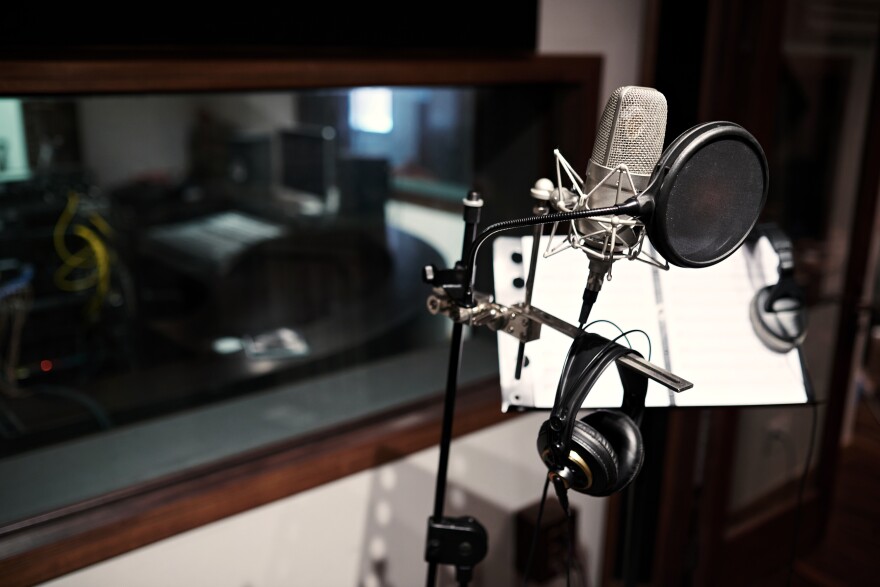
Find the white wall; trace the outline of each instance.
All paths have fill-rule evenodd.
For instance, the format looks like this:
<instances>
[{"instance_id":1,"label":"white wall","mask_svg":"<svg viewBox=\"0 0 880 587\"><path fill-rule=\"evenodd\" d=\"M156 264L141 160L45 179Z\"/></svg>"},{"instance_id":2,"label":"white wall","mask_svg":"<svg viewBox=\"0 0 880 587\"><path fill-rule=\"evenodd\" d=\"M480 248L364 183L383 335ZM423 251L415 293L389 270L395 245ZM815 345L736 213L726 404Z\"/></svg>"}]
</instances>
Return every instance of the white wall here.
<instances>
[{"instance_id":1,"label":"white wall","mask_svg":"<svg viewBox=\"0 0 880 587\"><path fill-rule=\"evenodd\" d=\"M307 492L210 524L49 582L44 587L88 587L125 585L129 587L182 586L201 587L345 586L418 585L423 583L427 565L422 563L426 521L433 505L433 490L438 450L434 447L380 468L356 474ZM448 515L475 515L489 531L490 554L477 569L473 587L518 584L514 571L514 513L537 502L546 472L535 451L535 437L544 415L533 414L466 436L453 443L449 468ZM587 555L592 584L597 584L604 530L604 500L573 494L570 502L580 513L581 556Z\"/></svg>"},{"instance_id":2,"label":"white wall","mask_svg":"<svg viewBox=\"0 0 880 587\"><path fill-rule=\"evenodd\" d=\"M645 6L644 0L542 0L540 4L538 35L538 52L542 54L599 54L604 59L599 101L600 112L611 93L620 86L638 84L641 61Z\"/></svg>"},{"instance_id":3,"label":"white wall","mask_svg":"<svg viewBox=\"0 0 880 587\"><path fill-rule=\"evenodd\" d=\"M140 176L167 178L171 183L181 180L187 171L189 137L198 110L204 108L220 120L231 124L245 132L258 133L292 125L295 119L295 105L291 93L237 93L233 94L150 96L95 97L80 100L78 104L83 158L89 165L97 184L110 188Z\"/></svg>"},{"instance_id":4,"label":"white wall","mask_svg":"<svg viewBox=\"0 0 880 587\"><path fill-rule=\"evenodd\" d=\"M193 106L190 100L176 96L148 96L96 97L80 100L78 104L79 124L83 160L88 162L98 185L110 187L138 176L147 175L167 178L171 181L179 180L185 171L187 138L192 118Z\"/></svg>"}]
</instances>

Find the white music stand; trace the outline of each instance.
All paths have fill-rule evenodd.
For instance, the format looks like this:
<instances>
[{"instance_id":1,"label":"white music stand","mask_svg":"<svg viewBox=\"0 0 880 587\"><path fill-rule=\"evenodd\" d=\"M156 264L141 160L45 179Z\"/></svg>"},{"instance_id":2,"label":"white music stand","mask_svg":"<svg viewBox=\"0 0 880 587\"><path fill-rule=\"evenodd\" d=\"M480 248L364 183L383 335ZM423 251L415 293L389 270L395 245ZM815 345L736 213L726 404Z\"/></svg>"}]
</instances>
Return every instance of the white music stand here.
<instances>
[{"instance_id":1,"label":"white music stand","mask_svg":"<svg viewBox=\"0 0 880 587\"><path fill-rule=\"evenodd\" d=\"M755 335L749 316L749 306L757 289L775 282L778 257L765 237L753 247L744 246L719 264L697 270L674 267L667 271L625 260L614 262L611 279L605 283L590 316L591 331L613 340L623 330L642 329L650 338L651 361L694 383L694 387L678 394L650 380L646 407L775 405L802 404L809 400L799 350L781 354L767 349ZM522 408L551 409L564 360L572 338L550 328L543 328L539 339L525 345L527 364L517 381L515 371L519 340L499 331L498 351L503 410ZM582 252L571 249L547 258L539 257L531 305L574 324L581 304L580 294L588 273L588 259ZM493 242L495 300L507 306L523 301L532 237L499 237ZM587 397L583 408L620 407L623 390L618 377L602 376ZM631 345L648 359L649 346L644 334L633 333L627 336ZM539 250L547 250L547 235L543 239ZM617 342L628 345L623 337Z\"/></svg>"}]
</instances>

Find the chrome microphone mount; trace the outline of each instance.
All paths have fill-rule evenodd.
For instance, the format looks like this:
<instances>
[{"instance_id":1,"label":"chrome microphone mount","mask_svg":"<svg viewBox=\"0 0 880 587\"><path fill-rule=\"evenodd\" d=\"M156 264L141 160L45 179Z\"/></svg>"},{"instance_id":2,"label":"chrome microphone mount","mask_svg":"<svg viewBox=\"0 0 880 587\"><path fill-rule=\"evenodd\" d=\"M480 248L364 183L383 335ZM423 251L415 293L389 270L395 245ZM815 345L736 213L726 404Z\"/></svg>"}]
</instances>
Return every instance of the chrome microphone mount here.
<instances>
[{"instance_id":1,"label":"chrome microphone mount","mask_svg":"<svg viewBox=\"0 0 880 587\"><path fill-rule=\"evenodd\" d=\"M437 288L427 297L427 308L431 314L445 316L453 321L474 327L485 326L494 331L503 332L517 339L523 344L539 339L542 326L548 326L573 339L584 332L576 326L558 318L534 306L523 303L518 303L508 306L495 302L490 295L482 293L474 293L474 305L470 307L462 307L457 305L442 288ZM661 367L633 354L624 356L617 360L618 364L629 369L634 370L676 392L680 392L690 388L693 384Z\"/></svg>"},{"instance_id":2,"label":"chrome microphone mount","mask_svg":"<svg viewBox=\"0 0 880 587\"><path fill-rule=\"evenodd\" d=\"M637 260L667 271L669 264L649 254L643 247L646 231L643 216L650 212L653 202L643 194L649 186L649 177L632 173L625 163L610 168L596 164L591 158L586 175L595 179L589 184L579 175L558 150L555 150L557 189L547 180L538 180L548 184L545 189L549 188L549 202L552 208L559 211L598 210L633 201L639 202L639 207L635 214L628 212L601 214L570 222L567 237L557 245L553 244L559 223L554 223L544 258L549 257L569 248L577 249L585 253L590 260L587 288L594 298L605 280L610 280L612 263L620 259ZM572 189L563 188L563 171ZM532 196L540 197L533 187Z\"/></svg>"}]
</instances>

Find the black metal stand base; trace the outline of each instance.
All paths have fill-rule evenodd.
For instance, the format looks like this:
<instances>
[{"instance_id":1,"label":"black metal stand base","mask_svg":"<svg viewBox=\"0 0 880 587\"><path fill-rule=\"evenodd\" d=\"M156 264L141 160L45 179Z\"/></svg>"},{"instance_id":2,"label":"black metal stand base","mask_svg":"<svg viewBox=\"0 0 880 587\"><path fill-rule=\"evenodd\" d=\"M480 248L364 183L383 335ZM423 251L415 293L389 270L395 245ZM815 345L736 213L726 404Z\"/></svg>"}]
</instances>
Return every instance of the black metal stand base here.
<instances>
[{"instance_id":1,"label":"black metal stand base","mask_svg":"<svg viewBox=\"0 0 880 587\"><path fill-rule=\"evenodd\" d=\"M471 579L474 566L484 558L488 550L488 536L486 530L475 518L466 516L457 518L445 517L437 519L429 517L425 558L430 564L432 568L439 564L452 565L456 567L456 579L460 585L467 585Z\"/></svg>"}]
</instances>

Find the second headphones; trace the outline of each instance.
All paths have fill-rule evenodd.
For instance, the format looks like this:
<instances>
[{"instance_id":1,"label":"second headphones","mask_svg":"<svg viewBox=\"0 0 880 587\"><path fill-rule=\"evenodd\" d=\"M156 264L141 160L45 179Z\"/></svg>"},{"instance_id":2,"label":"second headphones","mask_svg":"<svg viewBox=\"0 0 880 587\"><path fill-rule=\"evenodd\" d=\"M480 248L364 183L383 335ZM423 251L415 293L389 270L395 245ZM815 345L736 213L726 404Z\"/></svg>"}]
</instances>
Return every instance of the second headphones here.
<instances>
[{"instance_id":1,"label":"second headphones","mask_svg":"<svg viewBox=\"0 0 880 587\"><path fill-rule=\"evenodd\" d=\"M776 352L785 353L799 346L804 340L806 333L806 315L803 291L794 280L794 263L793 246L789 237L775 224L763 224L755 227L747 241L755 246L761 237L766 237L778 257L778 279L775 284L765 286L758 290L753 299L750 308L750 317L755 333L765 346Z\"/></svg>"},{"instance_id":2,"label":"second headphones","mask_svg":"<svg viewBox=\"0 0 880 587\"><path fill-rule=\"evenodd\" d=\"M553 408L548 419L541 426L537 441L538 451L556 487L560 483L564 488L594 496L607 496L623 489L633 481L640 471L644 458L644 447L639 427L647 393L647 380L643 375L625 368L617 368L623 387L623 403L620 410L606 409L594 411L581 419L577 418L578 411L595 383L605 370L620 357L635 351L595 334L583 333L574 339L563 367Z\"/></svg>"}]
</instances>

